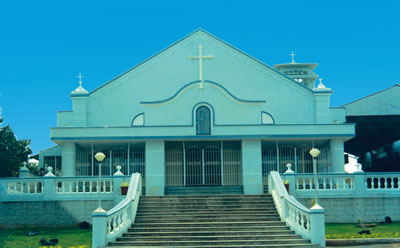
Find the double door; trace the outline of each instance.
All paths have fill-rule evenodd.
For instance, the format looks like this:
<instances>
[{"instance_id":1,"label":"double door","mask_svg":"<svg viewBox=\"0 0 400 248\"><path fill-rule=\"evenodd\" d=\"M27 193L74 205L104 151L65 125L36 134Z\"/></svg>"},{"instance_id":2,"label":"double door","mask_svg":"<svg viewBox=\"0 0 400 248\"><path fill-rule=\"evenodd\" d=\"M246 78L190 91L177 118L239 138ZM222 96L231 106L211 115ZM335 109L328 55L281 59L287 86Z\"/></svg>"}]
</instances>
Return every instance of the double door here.
<instances>
[{"instance_id":1,"label":"double door","mask_svg":"<svg viewBox=\"0 0 400 248\"><path fill-rule=\"evenodd\" d=\"M209 146L204 148L196 146L192 146L185 149L185 173L186 185L221 185L222 181L221 156L221 149L216 146Z\"/></svg>"}]
</instances>

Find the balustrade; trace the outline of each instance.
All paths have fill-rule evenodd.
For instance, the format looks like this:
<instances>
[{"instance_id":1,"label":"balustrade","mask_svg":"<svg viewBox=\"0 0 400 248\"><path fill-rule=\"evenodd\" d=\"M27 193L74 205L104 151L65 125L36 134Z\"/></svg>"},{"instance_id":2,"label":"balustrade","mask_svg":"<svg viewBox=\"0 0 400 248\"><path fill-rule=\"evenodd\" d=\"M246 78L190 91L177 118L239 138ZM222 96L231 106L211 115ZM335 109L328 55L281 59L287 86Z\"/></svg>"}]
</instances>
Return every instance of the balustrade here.
<instances>
[{"instance_id":1,"label":"balustrade","mask_svg":"<svg viewBox=\"0 0 400 248\"><path fill-rule=\"evenodd\" d=\"M6 184L6 193L9 195L31 194L39 194L43 193L43 182L42 180L28 179L18 179L17 183L16 181L8 182Z\"/></svg>"},{"instance_id":2,"label":"balustrade","mask_svg":"<svg viewBox=\"0 0 400 248\"><path fill-rule=\"evenodd\" d=\"M114 191L113 178L104 178L103 177L99 185L98 179L94 178L74 178L62 179L63 178L55 180L55 191L58 193L78 194L87 193L98 193L99 191L105 193L111 193Z\"/></svg>"},{"instance_id":3,"label":"balustrade","mask_svg":"<svg viewBox=\"0 0 400 248\"><path fill-rule=\"evenodd\" d=\"M269 177L269 190L273 197L275 205L281 218L298 234L300 234L303 238L310 239L313 244L318 244L325 248L325 231L324 227L325 223L325 214L323 208L316 208L308 209L299 202L292 196L290 196L284 187L282 180L278 172L272 171ZM308 180L307 183L302 185L309 185L309 188L312 189L312 180L305 177L301 180Z\"/></svg>"},{"instance_id":4,"label":"balustrade","mask_svg":"<svg viewBox=\"0 0 400 248\"><path fill-rule=\"evenodd\" d=\"M385 175L381 174L371 175L367 175L365 178L365 188L368 190L400 190L399 180L400 178L400 174L396 173L396 174Z\"/></svg>"},{"instance_id":5,"label":"balustrade","mask_svg":"<svg viewBox=\"0 0 400 248\"><path fill-rule=\"evenodd\" d=\"M323 191L324 190L330 191L331 190L352 190L354 187L354 179L352 175L318 175L317 183L318 185L318 189ZM308 191L315 190L316 183L314 181L313 175L296 174L295 179L296 186L296 190L303 191Z\"/></svg>"}]
</instances>

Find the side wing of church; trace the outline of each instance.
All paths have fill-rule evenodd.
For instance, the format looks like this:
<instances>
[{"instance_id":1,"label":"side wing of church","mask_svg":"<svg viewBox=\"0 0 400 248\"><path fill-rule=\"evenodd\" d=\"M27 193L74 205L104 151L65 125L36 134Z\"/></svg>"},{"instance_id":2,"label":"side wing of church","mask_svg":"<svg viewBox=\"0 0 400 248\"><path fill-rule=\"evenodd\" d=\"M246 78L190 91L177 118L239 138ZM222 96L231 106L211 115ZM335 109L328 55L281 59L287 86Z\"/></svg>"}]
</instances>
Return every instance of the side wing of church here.
<instances>
[{"instance_id":1,"label":"side wing of church","mask_svg":"<svg viewBox=\"0 0 400 248\"><path fill-rule=\"evenodd\" d=\"M101 151L106 155L102 168L102 175L112 175L117 165L121 166L123 174L142 173L147 195L163 195L166 187L203 186L241 186L246 194L261 194L270 170L285 172L288 164L292 165L291 169L298 173L312 173L312 159L308 152L314 146L322 151L318 158L319 172L344 172L343 143L354 136L354 124L345 124L345 109L329 107L332 91L321 83L315 86L317 76L313 71L317 64L292 63L275 65L273 69L203 30L198 30L121 75L90 92L86 91L81 85L70 94L72 101L72 111L62 111L57 113L57 127L51 128L51 139L58 146L40 153L42 166L52 166L60 176L98 176L98 164L93 157L95 153Z\"/></svg>"}]
</instances>

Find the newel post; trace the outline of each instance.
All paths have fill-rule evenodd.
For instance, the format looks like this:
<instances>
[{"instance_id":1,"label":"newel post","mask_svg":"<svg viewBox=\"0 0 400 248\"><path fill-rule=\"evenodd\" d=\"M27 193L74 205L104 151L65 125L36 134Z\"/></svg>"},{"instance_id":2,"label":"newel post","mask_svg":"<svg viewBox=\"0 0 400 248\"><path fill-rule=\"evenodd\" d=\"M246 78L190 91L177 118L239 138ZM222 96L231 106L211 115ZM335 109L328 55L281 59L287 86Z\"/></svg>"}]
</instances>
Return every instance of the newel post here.
<instances>
[{"instance_id":1,"label":"newel post","mask_svg":"<svg viewBox=\"0 0 400 248\"><path fill-rule=\"evenodd\" d=\"M322 247L326 247L325 232L325 212L323 208L318 205L312 208L311 209L311 221L310 219L311 225L311 243L320 245Z\"/></svg>"},{"instance_id":2,"label":"newel post","mask_svg":"<svg viewBox=\"0 0 400 248\"><path fill-rule=\"evenodd\" d=\"M366 195L366 184L365 173L363 172L356 172L352 175L354 175L354 182L353 186L355 190L355 195L359 196L363 196Z\"/></svg>"},{"instance_id":3,"label":"newel post","mask_svg":"<svg viewBox=\"0 0 400 248\"><path fill-rule=\"evenodd\" d=\"M47 168L48 172L43 178L43 187L44 199L47 200L55 200L56 191L56 187L55 182L56 177L52 172L52 167L49 167Z\"/></svg>"},{"instance_id":4,"label":"newel post","mask_svg":"<svg viewBox=\"0 0 400 248\"><path fill-rule=\"evenodd\" d=\"M100 212L94 211L92 215L92 247L95 248L104 248L107 244L107 216L106 212Z\"/></svg>"}]
</instances>

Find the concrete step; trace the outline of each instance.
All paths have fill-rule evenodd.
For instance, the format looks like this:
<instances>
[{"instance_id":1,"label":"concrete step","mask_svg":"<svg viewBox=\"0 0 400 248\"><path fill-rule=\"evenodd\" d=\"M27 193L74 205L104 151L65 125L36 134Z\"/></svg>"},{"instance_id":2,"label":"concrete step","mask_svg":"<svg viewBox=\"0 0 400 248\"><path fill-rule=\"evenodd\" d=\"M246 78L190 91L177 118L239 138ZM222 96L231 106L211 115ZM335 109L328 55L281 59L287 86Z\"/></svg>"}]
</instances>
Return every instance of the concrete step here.
<instances>
[{"instance_id":1,"label":"concrete step","mask_svg":"<svg viewBox=\"0 0 400 248\"><path fill-rule=\"evenodd\" d=\"M238 222L257 221L261 222L266 221L280 221L280 217L278 216L265 217L253 216L255 217L251 216L244 217L240 216L236 218L232 216L230 217L215 217L217 216L202 217L190 216L192 217L180 218L151 218L153 219L145 218L136 218L135 223L144 223L148 224L153 223L187 223L187 222L191 223L195 222L200 223L206 222L210 223L217 222L234 222L234 223Z\"/></svg>"},{"instance_id":2,"label":"concrete step","mask_svg":"<svg viewBox=\"0 0 400 248\"><path fill-rule=\"evenodd\" d=\"M140 228L147 227L145 228L154 227L183 227L187 228L196 227L196 228L203 227L229 227L234 225L237 226L241 227L256 226L264 226L268 228L268 226L285 226L285 223L280 221L256 221L252 220L254 221L250 221L242 222L244 221L230 222L195 222L173 223L136 223L135 222L134 227L142 227Z\"/></svg>"},{"instance_id":3,"label":"concrete step","mask_svg":"<svg viewBox=\"0 0 400 248\"><path fill-rule=\"evenodd\" d=\"M239 204L248 203L269 204L274 204L273 200L271 199L265 199L250 198L246 199L204 199L200 200L182 199L180 200L176 199L172 199L160 201L155 200L151 199L141 200L140 203L141 205L158 204L186 204L190 203L192 205L197 205L202 204L200 205L214 204L212 205L221 204Z\"/></svg>"},{"instance_id":4,"label":"concrete step","mask_svg":"<svg viewBox=\"0 0 400 248\"><path fill-rule=\"evenodd\" d=\"M188 246L211 245L259 245L282 244L308 244L307 240L297 239L271 239L249 240L213 240L211 239L207 241L200 240L198 241L169 241L165 240L161 241L121 241L109 242L108 246L118 245L119 246L157 246L155 247L162 246Z\"/></svg>"},{"instance_id":5,"label":"concrete step","mask_svg":"<svg viewBox=\"0 0 400 248\"><path fill-rule=\"evenodd\" d=\"M219 209L223 208L224 209L235 209L252 208L265 209L265 210L269 209L270 210L275 209L275 205L271 204L259 204L255 203L253 204L243 203L241 204L227 204L205 205L173 204L169 204L165 206L159 205L154 206L148 205L139 204L139 208L143 210L153 209L154 210L158 210L167 209L165 210L174 209Z\"/></svg>"},{"instance_id":6,"label":"concrete step","mask_svg":"<svg viewBox=\"0 0 400 248\"><path fill-rule=\"evenodd\" d=\"M199 196L193 195L189 195L175 196L171 195L161 196L142 196L141 199L157 199L161 200L176 199L195 199L214 198L221 198L226 199L230 198L232 199L236 199L241 198L239 199L254 198L259 198L268 199L268 198L272 199L272 195L270 194L247 195L236 194L238 195L197 195Z\"/></svg>"},{"instance_id":7,"label":"concrete step","mask_svg":"<svg viewBox=\"0 0 400 248\"><path fill-rule=\"evenodd\" d=\"M136 217L150 218L169 217L176 217L174 218L183 217L188 217L192 216L203 217L207 217L211 215L220 217L223 216L229 217L230 216L258 216L262 217L267 216L278 216L278 215L277 211L231 211L227 213L226 211L221 211L207 212L203 211L205 212L164 212L142 213L144 212L137 213Z\"/></svg>"},{"instance_id":8,"label":"concrete step","mask_svg":"<svg viewBox=\"0 0 400 248\"><path fill-rule=\"evenodd\" d=\"M145 237L154 236L158 237L167 236L169 237L174 236L181 236L179 237L188 236L192 237L197 236L215 236L216 232L211 230L197 231L191 231L185 230L179 231L166 231L156 232L152 230L147 232L141 232L136 230L133 232L128 232L122 235L125 237ZM248 235L271 235L275 236L282 235L295 235L295 232L288 229L279 229L277 230L225 230L227 231L218 230L218 236L228 236L235 235L233 236Z\"/></svg>"},{"instance_id":9,"label":"concrete step","mask_svg":"<svg viewBox=\"0 0 400 248\"><path fill-rule=\"evenodd\" d=\"M155 232L153 233L160 232L183 232L187 231L194 232L215 232L213 233L220 232L238 232L243 231L255 232L268 230L281 231L283 232L290 231L289 227L285 226L282 222L276 225L265 225L257 223L250 225L246 225L242 224L241 226L237 225L203 225L191 226L186 224L173 226L169 225L155 225L151 226L143 225L136 225L136 224L132 227L128 229L128 233L141 232Z\"/></svg>"},{"instance_id":10,"label":"concrete step","mask_svg":"<svg viewBox=\"0 0 400 248\"><path fill-rule=\"evenodd\" d=\"M218 235L196 236L159 236L155 237L155 236L151 237L147 236L138 236L134 237L130 236L125 236L117 239L117 241L154 241L152 240L159 241L200 241L221 240L249 240L254 241L252 240L281 239L301 239L299 235L284 234L266 235L255 235L249 234L251 235L235 235L231 236L227 235Z\"/></svg>"},{"instance_id":11,"label":"concrete step","mask_svg":"<svg viewBox=\"0 0 400 248\"><path fill-rule=\"evenodd\" d=\"M239 210L235 209L229 209L219 210L221 209L214 210L200 209L202 210L190 209L181 209L177 210L160 211L148 210L140 210L137 212L137 216L142 215L146 216L167 215L182 215L191 214L200 215L205 214L203 215L218 214L228 214L226 215L235 214L264 214L266 215L271 214L275 214L278 212L274 209L267 210L261 209L243 209Z\"/></svg>"}]
</instances>

